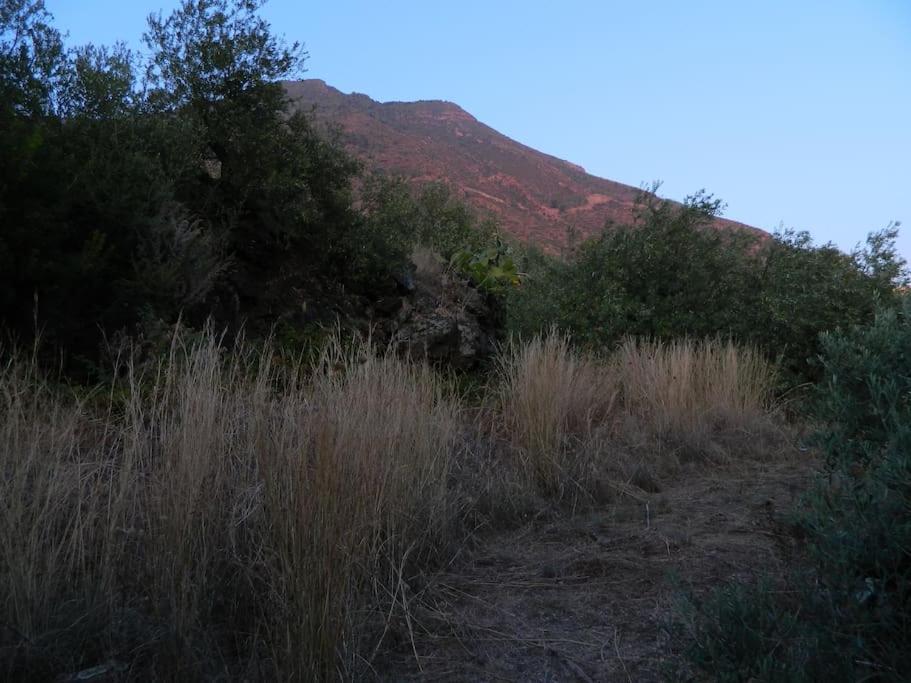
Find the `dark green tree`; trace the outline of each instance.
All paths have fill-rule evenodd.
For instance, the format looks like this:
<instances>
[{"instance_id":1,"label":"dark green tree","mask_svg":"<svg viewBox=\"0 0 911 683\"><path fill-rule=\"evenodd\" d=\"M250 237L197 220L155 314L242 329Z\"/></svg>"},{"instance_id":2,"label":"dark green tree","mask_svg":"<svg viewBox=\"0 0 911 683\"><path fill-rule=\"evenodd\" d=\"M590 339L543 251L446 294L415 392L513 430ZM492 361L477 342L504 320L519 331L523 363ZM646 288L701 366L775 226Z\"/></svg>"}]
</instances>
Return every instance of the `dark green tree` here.
<instances>
[{"instance_id":1,"label":"dark green tree","mask_svg":"<svg viewBox=\"0 0 911 683\"><path fill-rule=\"evenodd\" d=\"M102 337L147 321L200 323L211 315L224 324L249 324L263 330L326 288L348 293L364 284L364 219L353 209L351 182L359 167L336 142L319 133L305 114L289 112L280 79L300 74L305 54L298 45L285 45L255 13L262 3L245 0L186 0L169 17L151 16L146 41L151 54L145 75L139 79L134 57L124 48L84 47L66 51L40 0L3 2L0 20L0 215L4 228L0 236L0 319L6 331L25 341L38 327L50 352L66 348L72 357L96 357Z\"/></svg>"},{"instance_id":2,"label":"dark green tree","mask_svg":"<svg viewBox=\"0 0 911 683\"><path fill-rule=\"evenodd\" d=\"M146 76L149 89L148 105L153 112L182 120L193 132L196 144L192 149L195 165L173 169L179 199L225 244L234 264L219 293L220 313L239 322L242 317L268 325L290 307L289 292L313 287L316 279L355 284L360 274L361 220L352 207L351 181L360 168L337 144L319 132L304 112L290 112L281 81L302 73L306 54L298 43L285 44L256 13L263 2L248 0L199 0L185 2L167 18L151 16L145 41L152 54Z\"/></svg>"},{"instance_id":3,"label":"dark green tree","mask_svg":"<svg viewBox=\"0 0 911 683\"><path fill-rule=\"evenodd\" d=\"M529 334L553 323L572 333L576 340L592 347L609 347L625 334L667 339L685 335L742 335L744 326L743 308L751 305L756 297L756 271L749 253L756 247L756 238L746 233L722 233L711 225L721 209L721 202L701 192L678 204L658 199L652 191L641 194L634 223L627 225L608 225L600 237L584 242L574 250L567 263L538 258L526 265L530 276L514 298L512 318L515 330ZM549 309L555 320L540 320L540 313Z\"/></svg>"},{"instance_id":4,"label":"dark green tree","mask_svg":"<svg viewBox=\"0 0 911 683\"><path fill-rule=\"evenodd\" d=\"M510 300L509 318L511 330L529 335L555 324L586 346L609 349L621 336L634 335L665 339L686 335L730 337L741 342L754 344L781 363L783 384L789 386L819 379L820 334L871 322L878 308L896 304L898 287L905 282L905 264L895 250L896 225L869 235L866 245L846 254L830 244L816 246L808 234L786 231L765 239L749 233L718 230L713 224L722 204L701 192L679 204L658 199L653 190L640 195L635 221L628 225L607 226L602 235L576 246L560 261L529 251L521 268L529 274Z\"/></svg>"},{"instance_id":5,"label":"dark green tree","mask_svg":"<svg viewBox=\"0 0 911 683\"><path fill-rule=\"evenodd\" d=\"M0 235L0 271L4 278L0 303L4 327L23 340L39 327L49 348L65 344L74 355L91 355L97 347L99 329L115 329L136 317L125 285L133 276L132 252L138 237L169 195L166 183L133 114L135 104L131 57L124 48L64 50L42 2L4 2L0 35L0 87L5 95L0 108L0 219L5 227Z\"/></svg>"},{"instance_id":6,"label":"dark green tree","mask_svg":"<svg viewBox=\"0 0 911 683\"><path fill-rule=\"evenodd\" d=\"M821 350L820 334L872 322L878 309L897 304L897 289L904 281L904 263L895 250L896 229L891 225L886 230L870 233L865 248L859 247L846 255L832 244L814 245L809 233L789 231L777 233L762 253L762 271L757 290L761 293L757 315L752 318L751 339L782 360L782 369L792 382L814 380L820 378L820 368L816 360Z\"/></svg>"}]
</instances>

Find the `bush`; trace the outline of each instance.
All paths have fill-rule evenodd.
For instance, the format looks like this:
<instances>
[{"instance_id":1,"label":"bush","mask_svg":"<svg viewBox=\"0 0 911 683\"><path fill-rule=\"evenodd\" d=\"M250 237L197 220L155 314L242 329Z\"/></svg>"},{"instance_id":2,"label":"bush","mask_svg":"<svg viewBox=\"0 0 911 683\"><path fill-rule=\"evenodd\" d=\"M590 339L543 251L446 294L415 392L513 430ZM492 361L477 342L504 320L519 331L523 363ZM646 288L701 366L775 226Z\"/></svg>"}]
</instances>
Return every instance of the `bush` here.
<instances>
[{"instance_id":1,"label":"bush","mask_svg":"<svg viewBox=\"0 0 911 683\"><path fill-rule=\"evenodd\" d=\"M907 438L911 425L911 300L906 299L899 308L881 312L869 328L860 328L841 334L827 334L822 337L823 361L825 380L818 386L815 416L827 426L821 436L832 466L845 469L859 462L862 466L875 465L884 457L901 450L896 443Z\"/></svg>"},{"instance_id":2,"label":"bush","mask_svg":"<svg viewBox=\"0 0 911 683\"><path fill-rule=\"evenodd\" d=\"M893 251L898 230L891 227L869 235L864 249L858 248L849 254L841 253L832 243L815 247L808 233L788 231L774 235L774 241L767 246L763 257L761 277L757 284L760 299L754 316L745 316L752 328L746 331L758 345L781 358L782 369L792 384L802 381L817 381L824 375L816 359L822 351L820 334L872 323L877 309L897 305L897 290L905 281L905 262Z\"/></svg>"},{"instance_id":3,"label":"bush","mask_svg":"<svg viewBox=\"0 0 911 683\"><path fill-rule=\"evenodd\" d=\"M682 604L677 616L679 633L685 636L687 643L684 653L691 665L715 682L734 683L753 681L771 683L809 683L822 680L845 681L856 680L851 660L840 647L836 634L837 624L828 621L831 617L823 603L825 597L806 594L796 597L773 581L764 580L753 586L731 585L722 587L698 605L692 601ZM668 677L674 680L699 679L678 670ZM822 629L821 617L827 621Z\"/></svg>"},{"instance_id":4,"label":"bush","mask_svg":"<svg viewBox=\"0 0 911 683\"><path fill-rule=\"evenodd\" d=\"M366 178L361 193L361 202L366 221L366 229L376 252L380 253L384 247L388 250L384 258L397 263L404 263L414 247L430 249L448 262L458 253L476 254L493 247L502 248L496 237L496 225L490 220L481 220L463 203L457 200L448 186L438 182L425 184L418 188L413 187L406 179L374 173Z\"/></svg>"},{"instance_id":5,"label":"bush","mask_svg":"<svg viewBox=\"0 0 911 683\"><path fill-rule=\"evenodd\" d=\"M627 335L665 340L688 336L723 336L756 347L779 364L786 387L820 378L815 359L820 352L819 333L871 322L877 307L895 305L897 287L904 282L904 263L895 252L895 227L869 235L866 248L845 255L831 245L815 246L807 233L784 232L766 241L745 232L721 231L711 225L722 208L719 201L701 192L678 205L645 192L640 196L636 222L629 225L608 226L602 235L573 248L565 260L552 259L534 251L527 252L521 267L527 274L519 288L509 296L508 325L513 332L526 335L539 332L554 324L589 349L611 348Z\"/></svg>"},{"instance_id":6,"label":"bush","mask_svg":"<svg viewBox=\"0 0 911 683\"><path fill-rule=\"evenodd\" d=\"M819 680L823 678L904 681L911 676L911 459L911 309L906 301L902 309L883 311L870 326L823 337L821 364L826 378L817 391L816 416L824 427L819 439L828 458L829 473L817 483L796 520L806 538L808 567L790 577L791 589L785 593L772 592L768 582L752 589L730 587L705 602L697 612L689 655L695 664L728 680L746 680L755 675L763 680Z\"/></svg>"},{"instance_id":7,"label":"bush","mask_svg":"<svg viewBox=\"0 0 911 683\"><path fill-rule=\"evenodd\" d=\"M511 287L517 287L521 281L520 275L511 254L510 248L497 238L494 244L478 252L474 252L466 248L454 253L449 264L459 272L468 276L477 287L491 294L503 296Z\"/></svg>"},{"instance_id":8,"label":"bush","mask_svg":"<svg viewBox=\"0 0 911 683\"><path fill-rule=\"evenodd\" d=\"M664 202L647 193L641 193L637 221L632 225L608 226L600 237L580 244L567 263L549 262L538 257L530 264L528 281L514 297L511 320L514 331L527 333L552 323L573 334L575 340L594 348L610 348L626 335L666 339L689 335L732 334L740 329L743 314L731 302L745 305L754 294L753 273L744 255L749 239L739 234L724 235L709 226L721 207L717 200L702 194L689 198L682 206ZM523 300L530 298L549 300L555 320L541 320L533 315L534 307Z\"/></svg>"}]
</instances>

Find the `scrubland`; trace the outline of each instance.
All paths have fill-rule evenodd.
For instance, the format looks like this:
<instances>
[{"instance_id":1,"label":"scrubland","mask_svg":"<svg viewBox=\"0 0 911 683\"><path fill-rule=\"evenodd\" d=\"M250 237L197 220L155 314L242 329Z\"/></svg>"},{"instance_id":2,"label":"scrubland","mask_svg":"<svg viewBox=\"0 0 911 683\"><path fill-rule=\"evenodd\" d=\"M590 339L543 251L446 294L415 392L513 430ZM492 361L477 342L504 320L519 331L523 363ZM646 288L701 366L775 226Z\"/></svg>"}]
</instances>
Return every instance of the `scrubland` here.
<instances>
[{"instance_id":1,"label":"scrubland","mask_svg":"<svg viewBox=\"0 0 911 683\"><path fill-rule=\"evenodd\" d=\"M601 358L575 350L557 333L504 346L481 402L460 396L449 376L374 348L368 340L348 345L332 339L313 363L287 358L266 346L227 341L211 333L174 335L168 355L139 367L124 357L109 385L77 390L49 381L25 355L15 356L0 372L0 548L0 644L5 678L44 679L111 660L128 677L333 679L365 676L384 649L389 624L408 612L412 577L443 567L488 530L518 525L529 511L550 504L567 515L629 495L656 490L682 467L718 468L748 458L765 458L788 438L771 392L775 370L752 350L718 340L686 340L668 344L627 340L615 353Z\"/></svg>"},{"instance_id":2,"label":"scrubland","mask_svg":"<svg viewBox=\"0 0 911 683\"><path fill-rule=\"evenodd\" d=\"M70 46L42 0L13 0L0 14L0 680L534 680L911 681L911 306L895 221L847 253L798 231L716 230L724 202L701 190L677 203L643 187L628 219L581 240L569 224L559 257L513 238L463 202L459 188L384 175L356 160L312 112L291 109L284 83L302 76L307 52L273 32L255 0L182 0L169 15L150 14L139 55L128 44ZM424 351L434 368L404 356Z\"/></svg>"}]
</instances>

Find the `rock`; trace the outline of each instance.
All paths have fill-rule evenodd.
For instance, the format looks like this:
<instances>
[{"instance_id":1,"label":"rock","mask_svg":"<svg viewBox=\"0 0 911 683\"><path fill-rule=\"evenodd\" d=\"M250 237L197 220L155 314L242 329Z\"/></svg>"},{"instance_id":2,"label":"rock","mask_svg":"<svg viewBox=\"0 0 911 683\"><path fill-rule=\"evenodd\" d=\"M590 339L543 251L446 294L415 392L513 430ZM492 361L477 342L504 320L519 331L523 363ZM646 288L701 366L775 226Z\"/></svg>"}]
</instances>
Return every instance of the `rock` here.
<instances>
[{"instance_id":1,"label":"rock","mask_svg":"<svg viewBox=\"0 0 911 683\"><path fill-rule=\"evenodd\" d=\"M391 325L390 344L404 355L461 369L471 368L494 352L496 337L495 313L486 295L480 292L466 280L451 273L423 274L419 271L415 276L414 294L404 303Z\"/></svg>"}]
</instances>

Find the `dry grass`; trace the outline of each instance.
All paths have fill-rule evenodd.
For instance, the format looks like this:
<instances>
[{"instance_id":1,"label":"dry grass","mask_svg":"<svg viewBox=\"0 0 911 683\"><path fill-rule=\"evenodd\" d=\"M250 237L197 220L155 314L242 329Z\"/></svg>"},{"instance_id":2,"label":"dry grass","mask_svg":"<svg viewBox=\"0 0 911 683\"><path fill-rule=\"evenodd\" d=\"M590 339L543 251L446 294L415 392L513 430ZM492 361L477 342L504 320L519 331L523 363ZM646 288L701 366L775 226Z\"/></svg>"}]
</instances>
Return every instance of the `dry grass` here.
<instances>
[{"instance_id":1,"label":"dry grass","mask_svg":"<svg viewBox=\"0 0 911 683\"><path fill-rule=\"evenodd\" d=\"M568 491L589 491L599 485L596 474L610 471L624 479L639 478L643 469L654 471L684 452L693 457L712 457L740 450L755 451L756 436L775 430L772 392L776 370L754 350L715 340L684 340L668 343L626 341L610 358L600 360L574 349L566 338L553 332L524 344L507 345L500 359L498 398L502 423L511 445L511 452L524 480L545 493L562 495Z\"/></svg>"},{"instance_id":2,"label":"dry grass","mask_svg":"<svg viewBox=\"0 0 911 683\"><path fill-rule=\"evenodd\" d=\"M169 357L142 369L125 364L124 379L82 398L43 382L29 361L12 361L0 373L0 678L43 680L114 657L131 663L132 677L173 679L228 678L310 680L358 677L367 670L388 624L407 611L405 578L436 560L456 536L466 500L478 501L477 476L512 478L515 493L561 498L568 492L588 491L604 472L623 477L632 432L645 436L641 452L654 459L668 440L699 442L729 434L734 445L748 441L769 421L771 370L755 353L722 343L626 344L606 362L573 350L567 339L555 334L503 349L495 404L485 414L500 438L491 441L482 429L467 439L461 406L431 369L376 352L367 342L347 349L330 342L315 366L276 361L269 349L257 353L240 342L232 349L210 333L173 339ZM485 462L476 469L471 454Z\"/></svg>"},{"instance_id":3,"label":"dry grass","mask_svg":"<svg viewBox=\"0 0 911 683\"><path fill-rule=\"evenodd\" d=\"M581 446L592 438L594 431L610 420L617 395L617 385L610 370L589 357L573 350L567 338L554 331L542 338L536 337L524 344L512 343L502 351L499 368L500 385L498 395L503 424L518 458L519 470L530 484L539 486L546 492L560 492L567 481L577 475L573 454L579 452Z\"/></svg>"},{"instance_id":4,"label":"dry grass","mask_svg":"<svg viewBox=\"0 0 911 683\"><path fill-rule=\"evenodd\" d=\"M738 346L729 341L684 339L671 342L639 342L629 338L621 346L613 358L621 388L625 414L659 438L686 443L697 447L715 436L738 434L744 439L768 426L774 409L773 392L776 370L755 349Z\"/></svg>"},{"instance_id":5,"label":"dry grass","mask_svg":"<svg viewBox=\"0 0 911 683\"><path fill-rule=\"evenodd\" d=\"M297 366L279 374L266 355L253 355L239 347L228 354L210 334L186 346L176 338L170 358L142 375L131 370L126 390L95 416L80 402L63 400L37 380L29 364L11 363L0 375L0 539L4 549L0 563L0 643L5 677L42 679L97 662L113 649L144 660L145 675L180 678L210 676L216 672L310 680L352 676L364 664L356 655L371 651L376 632L362 626L396 603L401 572L411 558L424 559L445 543L455 509L446 485L458 420L458 405L444 397L440 382L427 369L376 354L366 345L344 355L337 345L326 352L315 371Z\"/></svg>"},{"instance_id":6,"label":"dry grass","mask_svg":"<svg viewBox=\"0 0 911 683\"><path fill-rule=\"evenodd\" d=\"M329 348L302 407L308 414L305 420L283 420L271 430L273 438L290 447L263 450L268 509L276 546L285 550L279 556L276 591L283 595L277 625L286 660L303 647L314 646L313 653L301 653L299 666L286 673L296 676L330 675L330 669L308 671L309 661L335 664L340 653L349 673L357 667L353 659L359 648L339 653L339 644L355 638L370 586L377 588L381 603L395 602L404 565L443 544L453 520L454 506L446 486L458 423L458 405L444 397L439 380L425 367L407 365L389 356L377 357L370 349L360 348L345 356L338 347ZM311 462L301 463L300 452L309 446Z\"/></svg>"},{"instance_id":7,"label":"dry grass","mask_svg":"<svg viewBox=\"0 0 911 683\"><path fill-rule=\"evenodd\" d=\"M90 649L91 644L81 642L81 635L97 621L107 621L107 598L120 557L113 541L115 523L123 514L122 500L117 497L118 483L111 470L113 440L103 425L96 425L89 417L82 401L64 399L36 376L33 363L12 363L0 369L0 549L0 662L32 659L44 662L60 658L69 646ZM88 452L83 445L89 439L96 445ZM38 669L36 678L51 673ZM9 673L0 666L0 676Z\"/></svg>"},{"instance_id":8,"label":"dry grass","mask_svg":"<svg viewBox=\"0 0 911 683\"><path fill-rule=\"evenodd\" d=\"M446 271L447 266L444 260L436 253L427 247L420 246L416 246L412 251L410 258L415 267L416 277L423 279L424 281L437 282L441 281Z\"/></svg>"}]
</instances>

